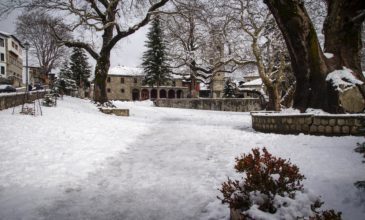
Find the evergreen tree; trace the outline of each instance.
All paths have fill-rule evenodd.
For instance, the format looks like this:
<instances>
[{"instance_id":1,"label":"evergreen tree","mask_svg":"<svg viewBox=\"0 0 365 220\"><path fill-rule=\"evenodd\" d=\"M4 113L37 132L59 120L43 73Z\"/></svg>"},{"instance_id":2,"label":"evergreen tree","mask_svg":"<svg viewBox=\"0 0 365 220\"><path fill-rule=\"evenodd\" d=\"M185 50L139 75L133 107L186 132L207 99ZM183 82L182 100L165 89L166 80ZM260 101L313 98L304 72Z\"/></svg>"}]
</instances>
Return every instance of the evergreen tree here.
<instances>
[{"instance_id":1,"label":"evergreen tree","mask_svg":"<svg viewBox=\"0 0 365 220\"><path fill-rule=\"evenodd\" d=\"M233 82L229 79L227 80L226 80L223 92L224 93L224 97L227 98L234 98L235 96L235 86Z\"/></svg>"},{"instance_id":2,"label":"evergreen tree","mask_svg":"<svg viewBox=\"0 0 365 220\"><path fill-rule=\"evenodd\" d=\"M74 79L73 80L73 75L71 71L67 59L62 65L62 66L60 70L59 75L56 81L55 82L54 86L58 93L59 92L65 94L70 94L71 91L76 91L77 89L77 85Z\"/></svg>"},{"instance_id":3,"label":"evergreen tree","mask_svg":"<svg viewBox=\"0 0 365 220\"><path fill-rule=\"evenodd\" d=\"M70 70L72 74L72 78L76 83L79 88L84 88L89 87L89 78L91 74L91 68L87 60L88 58L84 50L80 48L75 47L70 58Z\"/></svg>"},{"instance_id":4,"label":"evergreen tree","mask_svg":"<svg viewBox=\"0 0 365 220\"><path fill-rule=\"evenodd\" d=\"M158 15L153 19L152 24L147 35L147 40L145 46L147 47L147 51L144 52L143 57L143 61L142 66L146 75L144 81L144 83L150 86L155 86L159 87L159 86L167 84L171 79L170 70L167 63L166 50L166 43L163 39L163 35L162 30L160 25L160 21Z\"/></svg>"}]
</instances>

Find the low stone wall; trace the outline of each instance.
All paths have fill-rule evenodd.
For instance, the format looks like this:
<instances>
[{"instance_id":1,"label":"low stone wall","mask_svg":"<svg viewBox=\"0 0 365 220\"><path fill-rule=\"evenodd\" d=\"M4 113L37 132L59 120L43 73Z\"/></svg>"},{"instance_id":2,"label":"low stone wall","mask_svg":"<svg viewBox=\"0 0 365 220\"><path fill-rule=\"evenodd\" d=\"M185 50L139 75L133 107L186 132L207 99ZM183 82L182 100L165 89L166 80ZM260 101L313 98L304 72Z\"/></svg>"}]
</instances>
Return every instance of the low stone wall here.
<instances>
[{"instance_id":1,"label":"low stone wall","mask_svg":"<svg viewBox=\"0 0 365 220\"><path fill-rule=\"evenodd\" d=\"M8 93L10 94L4 93L0 93L0 110L6 109L9 108L20 105L22 105L24 101L24 92L19 92L21 93ZM32 101L36 100L37 99L43 98L44 96L47 92L45 91L34 91L29 93L29 100Z\"/></svg>"},{"instance_id":2,"label":"low stone wall","mask_svg":"<svg viewBox=\"0 0 365 220\"><path fill-rule=\"evenodd\" d=\"M252 111L256 111L263 110L259 99L253 98L245 98L241 99L235 98L229 98L225 99L221 98L222 99L164 99L154 100L154 104L159 107L181 108L194 109L207 110L224 111L247 112Z\"/></svg>"},{"instance_id":3,"label":"low stone wall","mask_svg":"<svg viewBox=\"0 0 365 220\"><path fill-rule=\"evenodd\" d=\"M337 136L352 135L361 136L365 134L359 130L363 127L361 121L365 119L365 114L343 115L320 115L308 114L288 115L256 113L252 113L252 125L254 129L261 132L265 132L285 134L297 134L302 133L307 134L331 136Z\"/></svg>"},{"instance_id":4,"label":"low stone wall","mask_svg":"<svg viewBox=\"0 0 365 220\"><path fill-rule=\"evenodd\" d=\"M106 114L113 114L117 116L129 116L129 109L125 109L113 108L99 108L100 111Z\"/></svg>"}]
</instances>

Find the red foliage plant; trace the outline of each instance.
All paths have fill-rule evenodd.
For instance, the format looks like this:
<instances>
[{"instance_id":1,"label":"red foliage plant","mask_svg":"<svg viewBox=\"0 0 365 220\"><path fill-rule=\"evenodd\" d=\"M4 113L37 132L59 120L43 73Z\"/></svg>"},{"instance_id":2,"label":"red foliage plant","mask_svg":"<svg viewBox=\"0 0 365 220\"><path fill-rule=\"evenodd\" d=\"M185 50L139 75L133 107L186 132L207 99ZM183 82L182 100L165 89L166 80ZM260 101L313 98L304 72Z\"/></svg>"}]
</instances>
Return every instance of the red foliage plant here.
<instances>
[{"instance_id":1,"label":"red foliage plant","mask_svg":"<svg viewBox=\"0 0 365 220\"><path fill-rule=\"evenodd\" d=\"M273 204L274 195L287 196L294 199L295 191L304 189L301 181L306 178L300 174L298 167L294 165L288 160L272 156L264 147L261 154L259 147L254 149L252 149L252 153L244 154L240 157L236 159L236 163L235 168L237 172L246 174L246 177L241 181L228 179L228 181L222 184L222 188L218 189L223 193L223 198L218 198L224 203L229 203L230 208L239 209L244 211L249 209L252 205L252 202L250 198L250 193L259 192L264 199L264 201L260 204L259 209L266 212L275 213L276 209Z\"/></svg>"}]
</instances>

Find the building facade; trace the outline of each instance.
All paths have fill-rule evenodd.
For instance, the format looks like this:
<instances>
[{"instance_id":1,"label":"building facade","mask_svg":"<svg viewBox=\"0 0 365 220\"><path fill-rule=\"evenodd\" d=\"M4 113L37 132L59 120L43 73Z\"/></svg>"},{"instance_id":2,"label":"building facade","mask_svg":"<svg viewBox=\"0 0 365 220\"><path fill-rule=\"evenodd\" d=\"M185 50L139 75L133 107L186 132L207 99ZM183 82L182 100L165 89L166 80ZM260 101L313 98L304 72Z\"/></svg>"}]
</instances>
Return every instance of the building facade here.
<instances>
[{"instance_id":1,"label":"building facade","mask_svg":"<svg viewBox=\"0 0 365 220\"><path fill-rule=\"evenodd\" d=\"M143 84L143 80L145 76L143 69L139 68L134 68L121 66L117 66L109 70L107 81L107 95L109 100L135 101L152 99L163 98L168 98L172 99L177 98L186 98L189 92L189 87L185 84L181 78L174 78L172 84L158 87L152 87Z\"/></svg>"},{"instance_id":2,"label":"building facade","mask_svg":"<svg viewBox=\"0 0 365 220\"><path fill-rule=\"evenodd\" d=\"M34 86L35 85L48 85L49 83L48 75L43 72L41 67L35 67L29 66L29 80L30 84Z\"/></svg>"},{"instance_id":3,"label":"building facade","mask_svg":"<svg viewBox=\"0 0 365 220\"><path fill-rule=\"evenodd\" d=\"M15 87L18 87L22 85L23 58L22 53L24 48L20 41L13 35L2 32L0 32L0 77L6 78L10 80Z\"/></svg>"}]
</instances>

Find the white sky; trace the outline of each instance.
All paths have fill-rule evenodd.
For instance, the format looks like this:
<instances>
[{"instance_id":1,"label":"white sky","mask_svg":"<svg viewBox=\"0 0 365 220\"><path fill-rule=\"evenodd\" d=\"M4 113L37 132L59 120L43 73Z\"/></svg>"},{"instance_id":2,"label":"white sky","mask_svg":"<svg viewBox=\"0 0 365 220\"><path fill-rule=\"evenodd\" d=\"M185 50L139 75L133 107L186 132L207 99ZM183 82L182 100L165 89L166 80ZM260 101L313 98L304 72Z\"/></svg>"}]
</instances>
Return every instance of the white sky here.
<instances>
[{"instance_id":1,"label":"white sky","mask_svg":"<svg viewBox=\"0 0 365 220\"><path fill-rule=\"evenodd\" d=\"M111 67L118 66L116 65L121 65L133 67L137 67L142 63L141 59L144 49L145 51L144 42L146 39L146 34L148 30L148 26L145 26L138 31L132 35L124 39L120 40L116 47L113 49L111 57ZM6 18L0 19L0 30L4 32L13 33L15 32L15 24L17 16L22 12L17 11L13 13ZM94 65L94 60L90 57L89 62Z\"/></svg>"}]
</instances>

